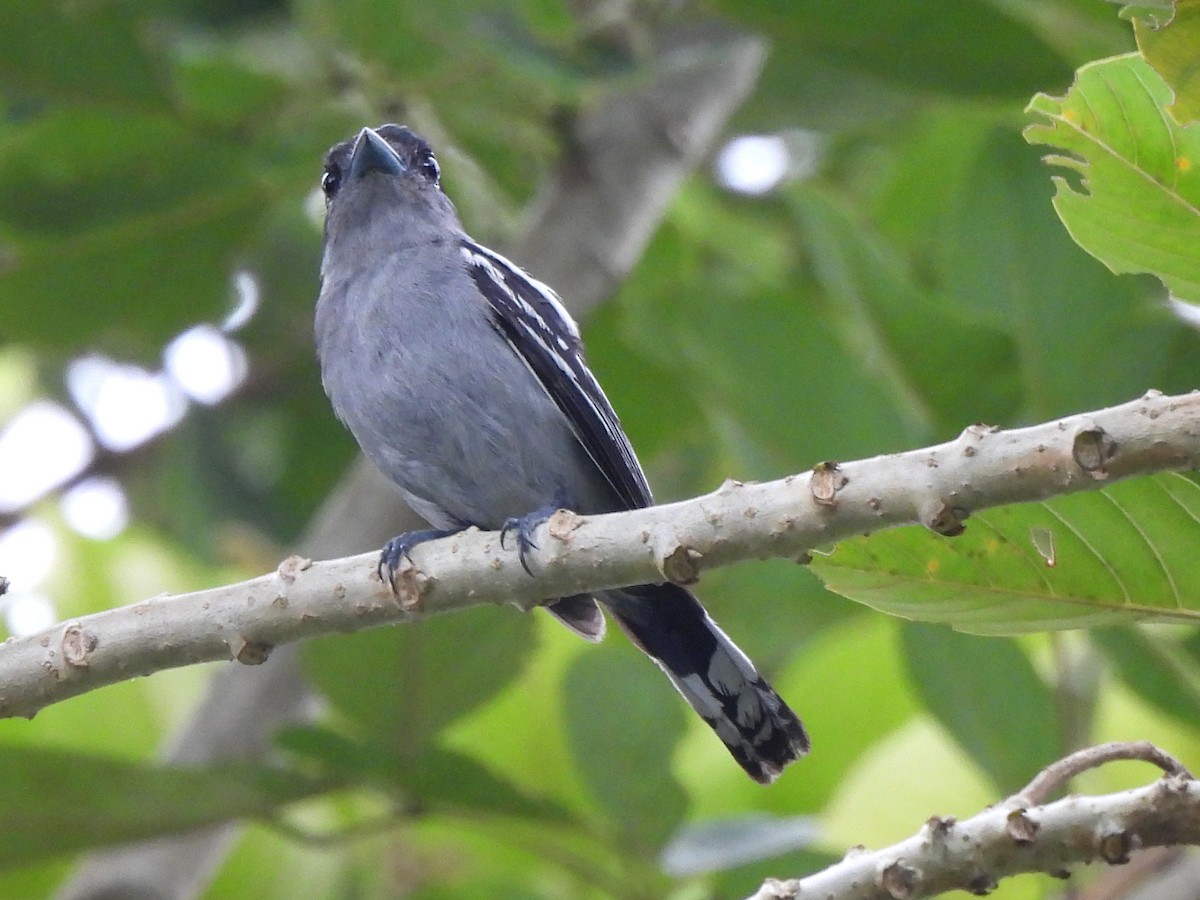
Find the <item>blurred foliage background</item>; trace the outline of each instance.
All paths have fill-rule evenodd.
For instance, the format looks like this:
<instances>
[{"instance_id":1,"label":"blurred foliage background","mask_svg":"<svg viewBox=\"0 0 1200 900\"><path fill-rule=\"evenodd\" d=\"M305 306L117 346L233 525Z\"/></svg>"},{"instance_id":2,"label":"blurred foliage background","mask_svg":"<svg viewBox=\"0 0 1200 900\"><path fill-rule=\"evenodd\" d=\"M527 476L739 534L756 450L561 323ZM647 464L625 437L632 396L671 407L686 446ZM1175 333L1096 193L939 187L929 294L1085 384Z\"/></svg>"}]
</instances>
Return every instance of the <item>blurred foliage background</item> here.
<instances>
[{"instance_id":1,"label":"blurred foliage background","mask_svg":"<svg viewBox=\"0 0 1200 900\"><path fill-rule=\"evenodd\" d=\"M632 274L583 321L590 357L663 500L705 492L726 477L758 479L949 439L973 422L1012 426L1194 386L1200 343L1150 276L1116 276L1075 244L1053 210L1050 172L1021 134L1034 93L1064 94L1081 64L1136 49L1133 28L1102 0L904 0L887 3L641 0L348 0L6 0L0 7L0 473L0 568L14 583L3 609L10 634L166 592L199 589L270 570L289 551L353 460L356 449L325 403L311 346L322 209L317 187L324 150L364 125L403 120L432 137L467 229L488 244L513 245L537 188L573 158L573 124L602 102L652 79L663 33L695 27L760 36L770 48L758 85L676 196ZM1191 633L1121 630L987 639L883 616L827 592L806 568L775 560L711 574L699 593L809 724L816 749L769 790L750 783L660 677L620 636L589 648L540 617L487 608L424 625L314 642L302 660L319 699L314 718L279 735L266 761L188 770L155 762L166 739L190 717L215 666L171 671L76 698L25 721L0 721L0 897L52 897L83 849L238 818L248 822L209 880L171 897L721 897L749 894L765 875L796 876L835 860L851 845L879 846L913 833L931 813L967 815L1017 787L1055 757L1091 741L1148 738L1194 761L1200 712L1200 648ZM1112 766L1082 785L1100 791L1139 783L1146 773ZM1029 877L1002 886L1002 897L1053 896L1061 883Z\"/></svg>"}]
</instances>

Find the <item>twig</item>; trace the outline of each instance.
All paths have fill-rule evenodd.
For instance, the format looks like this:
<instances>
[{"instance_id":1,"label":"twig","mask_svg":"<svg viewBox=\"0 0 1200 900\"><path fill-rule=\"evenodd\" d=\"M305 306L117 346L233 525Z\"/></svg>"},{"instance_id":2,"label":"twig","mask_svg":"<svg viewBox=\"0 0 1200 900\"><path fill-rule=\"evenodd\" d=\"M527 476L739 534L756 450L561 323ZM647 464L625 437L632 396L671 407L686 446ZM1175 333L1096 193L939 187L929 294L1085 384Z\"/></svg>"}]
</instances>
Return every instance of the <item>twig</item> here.
<instances>
[{"instance_id":1,"label":"twig","mask_svg":"<svg viewBox=\"0 0 1200 900\"><path fill-rule=\"evenodd\" d=\"M1080 750L1044 768L1025 788L1013 795L1010 801L1032 806L1041 804L1055 791L1083 772L1112 761L1129 760L1145 761L1157 766L1167 775L1176 775L1189 779L1193 778L1192 774L1175 758L1147 741L1132 742L1111 742Z\"/></svg>"},{"instance_id":2,"label":"twig","mask_svg":"<svg viewBox=\"0 0 1200 900\"><path fill-rule=\"evenodd\" d=\"M1035 871L1066 879L1074 866L1099 860L1114 865L1127 863L1133 851L1145 848L1200 844L1200 785L1171 756L1147 744L1109 745L1084 750L1050 766L1023 792L964 821L933 816L916 835L881 851L854 851L837 864L805 878L782 881L770 878L749 900L916 900L956 889L984 895L994 889L1001 878ZM1072 773L1116 759L1145 759L1172 773L1148 786L1110 795L1069 797L1044 806L1024 802L1038 783L1053 786Z\"/></svg>"}]
</instances>

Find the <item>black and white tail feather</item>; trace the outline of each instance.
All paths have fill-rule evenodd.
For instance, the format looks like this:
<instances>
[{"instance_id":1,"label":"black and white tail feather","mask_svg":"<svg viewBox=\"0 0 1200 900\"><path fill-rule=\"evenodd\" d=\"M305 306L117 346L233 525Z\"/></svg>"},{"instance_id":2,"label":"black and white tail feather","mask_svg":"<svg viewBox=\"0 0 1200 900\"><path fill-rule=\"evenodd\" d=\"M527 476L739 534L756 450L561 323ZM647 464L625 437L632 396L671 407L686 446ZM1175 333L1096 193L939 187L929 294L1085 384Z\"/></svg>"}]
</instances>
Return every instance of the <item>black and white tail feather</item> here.
<instances>
[{"instance_id":1,"label":"black and white tail feather","mask_svg":"<svg viewBox=\"0 0 1200 900\"><path fill-rule=\"evenodd\" d=\"M624 632L664 671L681 695L709 725L749 776L762 783L771 783L789 763L808 752L811 743L800 720L757 671L749 659L713 621L693 594L673 584L656 584L606 592L600 597ZM464 236L460 245L464 263L489 307L493 323L568 419L580 443L626 509L641 508L653 503L647 480L612 407L585 362L579 330L553 291L502 256ZM603 635L603 621L592 599L583 595L560 600L548 608L569 628L595 641Z\"/></svg>"},{"instance_id":2,"label":"black and white tail feather","mask_svg":"<svg viewBox=\"0 0 1200 900\"><path fill-rule=\"evenodd\" d=\"M810 741L800 720L757 671L749 659L712 620L694 595L682 587L670 584L640 586L605 594L603 598L619 625L632 641L654 660L693 709L707 722L735 759L758 783L771 784L787 764L810 751Z\"/></svg>"}]
</instances>

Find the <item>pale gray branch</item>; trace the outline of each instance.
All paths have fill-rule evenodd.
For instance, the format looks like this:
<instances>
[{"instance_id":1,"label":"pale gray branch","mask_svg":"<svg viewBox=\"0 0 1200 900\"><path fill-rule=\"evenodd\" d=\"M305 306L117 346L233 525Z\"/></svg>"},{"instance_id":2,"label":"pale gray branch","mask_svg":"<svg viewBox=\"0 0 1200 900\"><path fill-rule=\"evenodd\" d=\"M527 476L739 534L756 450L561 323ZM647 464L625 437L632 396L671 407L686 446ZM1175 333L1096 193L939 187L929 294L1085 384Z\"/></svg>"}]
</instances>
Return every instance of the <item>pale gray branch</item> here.
<instances>
[{"instance_id":1,"label":"pale gray branch","mask_svg":"<svg viewBox=\"0 0 1200 900\"><path fill-rule=\"evenodd\" d=\"M756 484L730 482L700 498L623 513L587 517L560 510L543 527L528 560L536 577L526 574L513 547L503 548L498 533L473 530L418 546L396 576L396 594L376 576L378 552L318 563L292 556L276 572L245 582L184 595L160 597L98 613L0 644L0 716L29 716L48 704L109 684L174 666L230 658L249 665L263 663L274 647L312 636L353 631L489 603L511 602L528 607L557 597L661 580L690 583L705 569L751 559L782 557L803 560L812 547L895 525L918 522L943 533L956 533L973 510L1093 488L1116 478L1171 469L1193 468L1200 457L1200 392L1171 398L1155 392L1124 405L1008 432L973 425L950 443L841 465L828 463L778 481Z\"/></svg>"},{"instance_id":2,"label":"pale gray branch","mask_svg":"<svg viewBox=\"0 0 1200 900\"><path fill-rule=\"evenodd\" d=\"M853 851L840 862L805 878L767 881L749 900L798 900L820 897L824 900L915 900L959 889L981 895L994 889L1001 878L1035 871L1065 878L1075 866L1100 861L1115 865L1128 863L1132 852L1146 848L1200 844L1200 783L1183 774L1173 774L1145 787L1103 796L1073 796L1045 805L1031 805L1021 793L965 821L939 817L930 818L916 835L879 851ZM1113 753L1114 744L1087 759L1146 758L1141 744L1126 753ZM1157 750L1156 763L1172 758Z\"/></svg>"}]
</instances>

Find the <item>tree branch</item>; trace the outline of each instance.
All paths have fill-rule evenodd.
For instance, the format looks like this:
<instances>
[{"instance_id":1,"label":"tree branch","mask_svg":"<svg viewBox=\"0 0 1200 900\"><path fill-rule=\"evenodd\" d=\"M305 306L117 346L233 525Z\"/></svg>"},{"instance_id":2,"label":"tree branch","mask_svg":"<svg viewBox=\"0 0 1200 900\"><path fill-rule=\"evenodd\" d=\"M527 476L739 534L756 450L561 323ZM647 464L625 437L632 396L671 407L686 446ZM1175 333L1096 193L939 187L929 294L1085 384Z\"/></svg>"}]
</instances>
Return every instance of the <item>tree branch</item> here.
<instances>
[{"instance_id":1,"label":"tree branch","mask_svg":"<svg viewBox=\"0 0 1200 900\"><path fill-rule=\"evenodd\" d=\"M1173 758L1147 743L1106 745L1083 751L1048 767L1029 787L966 821L934 816L927 821L919 833L891 847L873 852L853 852L840 862L806 878L783 881L769 879L749 900L796 900L812 896L835 900L915 900L958 889L981 895L993 890L1001 877L1037 871L1066 879L1071 866L1099 859L1112 865L1127 864L1133 850L1200 843L1200 785ZM1171 773L1150 786L1098 797L1069 797L1044 806L1029 803L1035 784L1056 781L1064 770L1080 771L1114 759L1147 759Z\"/></svg>"},{"instance_id":2,"label":"tree branch","mask_svg":"<svg viewBox=\"0 0 1200 900\"><path fill-rule=\"evenodd\" d=\"M1194 468L1200 456L1200 392L1171 398L1154 392L1128 404L1009 432L973 425L952 441L937 446L845 464L823 463L811 471L760 485L729 482L701 498L629 512L587 517L560 510L542 527L537 548L527 556L537 577L527 576L513 548L504 549L497 533L473 530L418 546L396 575L395 593L376 576L377 552L319 563L292 556L274 573L245 582L188 594L161 597L84 617L0 645L0 717L30 716L46 705L109 684L170 667L230 658L251 666L264 662L274 647L317 635L355 631L391 622L405 622L486 603L514 602L526 608L557 597L655 581L694 582L703 570L740 561L778 556L803 560L813 546L891 526L919 522L944 535L961 532L963 520L974 510L1093 488L1109 480L1165 470Z\"/></svg>"},{"instance_id":3,"label":"tree branch","mask_svg":"<svg viewBox=\"0 0 1200 900\"><path fill-rule=\"evenodd\" d=\"M1123 760L1139 760L1158 766L1167 775L1177 775L1190 780L1194 777L1180 761L1146 741L1133 742L1112 742L1087 748L1076 752L1046 767L1022 790L1013 796L1026 805L1037 805L1045 802L1049 795L1083 772L1112 761Z\"/></svg>"}]
</instances>

